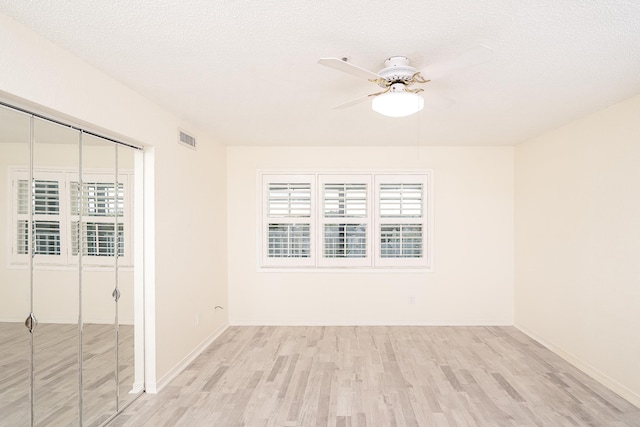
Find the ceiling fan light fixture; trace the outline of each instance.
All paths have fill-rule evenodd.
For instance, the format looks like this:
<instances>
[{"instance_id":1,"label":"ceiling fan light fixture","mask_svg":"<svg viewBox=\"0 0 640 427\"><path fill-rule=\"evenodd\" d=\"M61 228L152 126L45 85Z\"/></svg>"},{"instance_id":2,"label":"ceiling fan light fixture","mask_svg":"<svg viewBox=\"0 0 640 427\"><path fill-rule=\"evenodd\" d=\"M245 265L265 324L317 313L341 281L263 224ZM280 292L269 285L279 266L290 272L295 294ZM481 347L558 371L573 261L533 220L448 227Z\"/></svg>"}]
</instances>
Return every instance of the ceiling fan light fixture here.
<instances>
[{"instance_id":1,"label":"ceiling fan light fixture","mask_svg":"<svg viewBox=\"0 0 640 427\"><path fill-rule=\"evenodd\" d=\"M405 117L416 113L420 111L424 108L424 99L416 93L407 92L403 90L399 91L392 91L376 96L372 101L372 110L388 117Z\"/></svg>"}]
</instances>

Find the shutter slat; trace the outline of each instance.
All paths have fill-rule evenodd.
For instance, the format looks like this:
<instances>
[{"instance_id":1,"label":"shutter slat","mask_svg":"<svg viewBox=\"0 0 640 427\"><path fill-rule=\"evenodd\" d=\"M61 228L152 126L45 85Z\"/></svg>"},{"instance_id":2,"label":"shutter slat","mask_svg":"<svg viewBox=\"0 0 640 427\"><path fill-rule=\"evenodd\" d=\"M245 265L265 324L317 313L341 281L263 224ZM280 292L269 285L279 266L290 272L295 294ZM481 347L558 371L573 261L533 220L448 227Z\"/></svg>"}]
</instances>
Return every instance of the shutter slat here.
<instances>
[{"instance_id":1,"label":"shutter slat","mask_svg":"<svg viewBox=\"0 0 640 427\"><path fill-rule=\"evenodd\" d=\"M84 182L82 194L79 194L79 182L71 182L71 212L75 215L79 215L80 211L80 198L82 197L82 216L107 217L124 216L124 187L123 183L118 183L118 191L116 197L115 183L111 182Z\"/></svg>"},{"instance_id":2,"label":"shutter slat","mask_svg":"<svg viewBox=\"0 0 640 427\"><path fill-rule=\"evenodd\" d=\"M309 183L271 183L269 186L268 204L267 209L269 217L311 217L311 188Z\"/></svg>"},{"instance_id":3,"label":"shutter slat","mask_svg":"<svg viewBox=\"0 0 640 427\"><path fill-rule=\"evenodd\" d=\"M323 198L324 208L323 210L325 218L365 218L367 215L367 183L332 183L324 185L324 194Z\"/></svg>"},{"instance_id":4,"label":"shutter slat","mask_svg":"<svg viewBox=\"0 0 640 427\"><path fill-rule=\"evenodd\" d=\"M422 217L423 201L423 184L419 183L415 184L393 183L395 184L380 184L380 194L379 198L380 208L380 217L411 217L415 218Z\"/></svg>"},{"instance_id":5,"label":"shutter slat","mask_svg":"<svg viewBox=\"0 0 640 427\"><path fill-rule=\"evenodd\" d=\"M59 205L60 201L59 194L59 185L58 181L35 180L34 183L34 205L33 210L34 214L55 215L59 215Z\"/></svg>"},{"instance_id":6,"label":"shutter slat","mask_svg":"<svg viewBox=\"0 0 640 427\"><path fill-rule=\"evenodd\" d=\"M29 180L17 180L17 214L28 214L29 200Z\"/></svg>"}]
</instances>

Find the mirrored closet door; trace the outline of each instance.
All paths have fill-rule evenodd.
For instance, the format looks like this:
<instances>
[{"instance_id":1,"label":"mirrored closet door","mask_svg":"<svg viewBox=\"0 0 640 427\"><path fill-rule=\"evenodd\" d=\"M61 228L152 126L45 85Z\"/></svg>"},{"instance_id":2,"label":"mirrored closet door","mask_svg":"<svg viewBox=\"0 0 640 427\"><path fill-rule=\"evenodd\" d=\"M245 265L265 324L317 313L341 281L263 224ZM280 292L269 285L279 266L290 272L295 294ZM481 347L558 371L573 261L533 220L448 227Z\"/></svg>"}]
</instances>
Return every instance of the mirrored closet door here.
<instances>
[{"instance_id":1,"label":"mirrored closet door","mask_svg":"<svg viewBox=\"0 0 640 427\"><path fill-rule=\"evenodd\" d=\"M0 182L0 202L4 220L1 232L5 243L0 250L0 395L0 426L100 425L106 422L142 391L142 314L141 283L134 280L134 214L140 188L136 188L136 165L140 164L141 150L2 104L0 113Z\"/></svg>"}]
</instances>

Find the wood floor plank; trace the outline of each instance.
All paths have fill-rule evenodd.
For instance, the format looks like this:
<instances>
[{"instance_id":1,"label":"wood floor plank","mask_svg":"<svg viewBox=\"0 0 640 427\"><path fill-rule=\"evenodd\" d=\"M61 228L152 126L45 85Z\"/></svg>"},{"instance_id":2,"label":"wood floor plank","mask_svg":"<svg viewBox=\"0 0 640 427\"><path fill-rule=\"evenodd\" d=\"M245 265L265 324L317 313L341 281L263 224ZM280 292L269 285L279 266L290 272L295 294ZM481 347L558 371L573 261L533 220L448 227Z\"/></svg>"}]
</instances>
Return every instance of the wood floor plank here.
<instances>
[{"instance_id":1,"label":"wood floor plank","mask_svg":"<svg viewBox=\"0 0 640 427\"><path fill-rule=\"evenodd\" d=\"M146 395L134 403L109 425L116 426L245 426L249 427L364 426L370 427L411 426L445 427L460 426L640 426L640 410L522 333L511 327L281 327L261 326L257 327L230 327L159 395Z\"/></svg>"}]
</instances>

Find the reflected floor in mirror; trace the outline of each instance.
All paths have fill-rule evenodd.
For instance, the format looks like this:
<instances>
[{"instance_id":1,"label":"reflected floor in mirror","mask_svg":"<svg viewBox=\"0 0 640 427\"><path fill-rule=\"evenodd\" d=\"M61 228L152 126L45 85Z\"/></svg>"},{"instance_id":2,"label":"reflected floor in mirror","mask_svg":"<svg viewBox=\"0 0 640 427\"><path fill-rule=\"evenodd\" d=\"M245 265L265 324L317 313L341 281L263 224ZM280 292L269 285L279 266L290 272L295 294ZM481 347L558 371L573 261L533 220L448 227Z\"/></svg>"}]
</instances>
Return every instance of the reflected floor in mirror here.
<instances>
[{"instance_id":1,"label":"reflected floor in mirror","mask_svg":"<svg viewBox=\"0 0 640 427\"><path fill-rule=\"evenodd\" d=\"M350 426L426 426L640 426L640 410L513 327L233 327L229 328L193 362L157 395L143 395L113 420L108 426L259 426L263 427Z\"/></svg>"},{"instance_id":2,"label":"reflected floor in mirror","mask_svg":"<svg viewBox=\"0 0 640 427\"><path fill-rule=\"evenodd\" d=\"M34 331L35 375L35 424L45 426L77 425L79 416L78 411L78 325L40 323ZM85 324L83 328L83 424L89 426L100 425L116 412L116 374L115 330L113 325ZM28 426L30 422L29 390L30 378L29 367L30 363L29 334L23 323L0 323L0 426ZM119 366L120 402L127 402L134 397L128 393L132 388L134 378L133 325L119 325Z\"/></svg>"}]
</instances>

